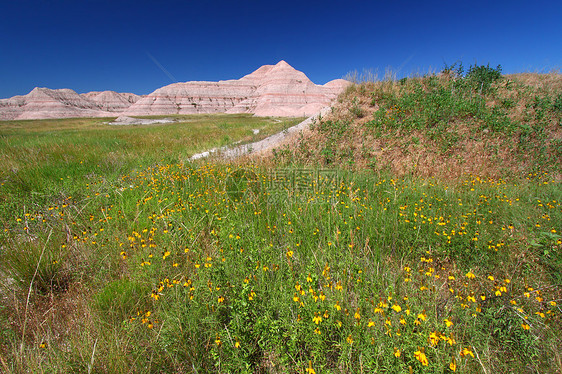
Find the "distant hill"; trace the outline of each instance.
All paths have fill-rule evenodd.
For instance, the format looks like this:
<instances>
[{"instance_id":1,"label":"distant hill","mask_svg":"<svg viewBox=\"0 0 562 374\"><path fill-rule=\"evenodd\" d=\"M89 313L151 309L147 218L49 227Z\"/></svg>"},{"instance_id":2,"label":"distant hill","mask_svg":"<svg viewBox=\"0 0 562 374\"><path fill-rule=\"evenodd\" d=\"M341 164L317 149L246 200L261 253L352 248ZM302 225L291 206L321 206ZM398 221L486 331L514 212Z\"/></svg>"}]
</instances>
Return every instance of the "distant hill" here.
<instances>
[{"instance_id":1,"label":"distant hill","mask_svg":"<svg viewBox=\"0 0 562 374\"><path fill-rule=\"evenodd\" d=\"M322 85L317 85L310 81L305 74L295 69L283 60L275 65L265 65L240 79L215 82L194 82L176 83L163 87L144 97L129 93L119 93L111 91L93 92L80 95L69 89L60 89L36 88L26 95L0 100L0 120L87 117L112 117L123 114L129 116L209 113L250 113L260 116L280 116L293 117L308 116L316 113L323 107L330 105L339 94L349 85L348 81L337 79Z\"/></svg>"},{"instance_id":2,"label":"distant hill","mask_svg":"<svg viewBox=\"0 0 562 374\"><path fill-rule=\"evenodd\" d=\"M70 89L53 89L36 87L29 94L21 96L17 96L7 99L0 100L0 120L13 120L86 117L111 117L127 108L139 99L139 96L132 94L122 94L111 91L97 92L93 92L80 95Z\"/></svg>"}]
</instances>

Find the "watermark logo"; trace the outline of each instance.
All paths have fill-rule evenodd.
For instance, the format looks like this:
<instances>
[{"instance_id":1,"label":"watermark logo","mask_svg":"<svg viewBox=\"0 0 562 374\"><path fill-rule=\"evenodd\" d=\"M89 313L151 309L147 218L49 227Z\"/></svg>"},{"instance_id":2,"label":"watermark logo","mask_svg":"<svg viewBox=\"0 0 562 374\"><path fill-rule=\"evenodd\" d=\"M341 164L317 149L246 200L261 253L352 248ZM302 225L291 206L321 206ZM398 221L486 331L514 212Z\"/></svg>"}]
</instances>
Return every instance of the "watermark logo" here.
<instances>
[{"instance_id":1,"label":"watermark logo","mask_svg":"<svg viewBox=\"0 0 562 374\"><path fill-rule=\"evenodd\" d=\"M322 201L312 198L322 192L335 190L339 185L340 181L336 170L324 169L272 169L268 171L267 184L267 199L270 204L292 201L304 201L307 203L316 203Z\"/></svg>"},{"instance_id":2,"label":"watermark logo","mask_svg":"<svg viewBox=\"0 0 562 374\"><path fill-rule=\"evenodd\" d=\"M307 200L312 196L327 191L333 191L339 187L340 179L336 170L324 169L291 169L275 168L267 171L267 175L260 178L254 171L247 169L239 169L230 173L226 180L226 192L229 199L234 202L253 201L261 195L269 203L279 203L284 201L299 200Z\"/></svg>"},{"instance_id":3,"label":"watermark logo","mask_svg":"<svg viewBox=\"0 0 562 374\"><path fill-rule=\"evenodd\" d=\"M283 191L292 193L305 192L317 192L327 188L335 188L339 183L338 173L334 170L324 169L272 169L268 171L267 186L269 192L278 192Z\"/></svg>"}]
</instances>

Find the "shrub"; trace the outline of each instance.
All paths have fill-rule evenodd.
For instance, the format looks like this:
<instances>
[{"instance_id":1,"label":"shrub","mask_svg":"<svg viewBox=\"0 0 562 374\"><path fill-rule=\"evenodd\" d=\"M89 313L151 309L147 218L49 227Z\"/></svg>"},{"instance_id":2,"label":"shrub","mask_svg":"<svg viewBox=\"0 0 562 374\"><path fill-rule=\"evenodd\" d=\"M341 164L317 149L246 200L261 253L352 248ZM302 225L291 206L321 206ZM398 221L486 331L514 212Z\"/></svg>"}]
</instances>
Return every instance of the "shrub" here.
<instances>
[{"instance_id":1,"label":"shrub","mask_svg":"<svg viewBox=\"0 0 562 374\"><path fill-rule=\"evenodd\" d=\"M474 90L478 90L482 93L487 92L490 88L491 84L501 79L502 78L501 71L502 69L500 64L495 69L490 67L488 63L486 66L482 65L474 65L470 67L466 75L466 80L473 84Z\"/></svg>"}]
</instances>

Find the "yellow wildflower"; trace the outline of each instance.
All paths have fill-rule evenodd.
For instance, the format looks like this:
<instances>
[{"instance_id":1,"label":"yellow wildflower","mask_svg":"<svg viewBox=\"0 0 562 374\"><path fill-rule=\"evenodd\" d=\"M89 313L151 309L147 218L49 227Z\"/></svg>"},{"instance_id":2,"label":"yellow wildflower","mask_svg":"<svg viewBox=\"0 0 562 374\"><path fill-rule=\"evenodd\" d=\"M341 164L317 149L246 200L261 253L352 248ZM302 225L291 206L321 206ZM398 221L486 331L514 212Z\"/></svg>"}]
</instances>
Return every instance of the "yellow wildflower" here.
<instances>
[{"instance_id":1,"label":"yellow wildflower","mask_svg":"<svg viewBox=\"0 0 562 374\"><path fill-rule=\"evenodd\" d=\"M322 320L322 317L317 313L315 313L315 316L313 318L313 322L318 325Z\"/></svg>"},{"instance_id":2,"label":"yellow wildflower","mask_svg":"<svg viewBox=\"0 0 562 374\"><path fill-rule=\"evenodd\" d=\"M440 339L438 333L436 332L432 332L429 337L429 339L428 339L431 346L436 346L439 342Z\"/></svg>"},{"instance_id":3,"label":"yellow wildflower","mask_svg":"<svg viewBox=\"0 0 562 374\"><path fill-rule=\"evenodd\" d=\"M306 367L306 373L309 374L316 374L315 370L312 368L312 364L310 360L309 361L309 365L307 369Z\"/></svg>"},{"instance_id":4,"label":"yellow wildflower","mask_svg":"<svg viewBox=\"0 0 562 374\"><path fill-rule=\"evenodd\" d=\"M427 358L424 352L423 348L421 349L420 349L415 352L414 353L415 358L424 366L428 366L429 363Z\"/></svg>"},{"instance_id":5,"label":"yellow wildflower","mask_svg":"<svg viewBox=\"0 0 562 374\"><path fill-rule=\"evenodd\" d=\"M475 357L473 353L470 349L465 347L460 351L460 355L463 357L467 356L468 355L472 356L473 358Z\"/></svg>"}]
</instances>

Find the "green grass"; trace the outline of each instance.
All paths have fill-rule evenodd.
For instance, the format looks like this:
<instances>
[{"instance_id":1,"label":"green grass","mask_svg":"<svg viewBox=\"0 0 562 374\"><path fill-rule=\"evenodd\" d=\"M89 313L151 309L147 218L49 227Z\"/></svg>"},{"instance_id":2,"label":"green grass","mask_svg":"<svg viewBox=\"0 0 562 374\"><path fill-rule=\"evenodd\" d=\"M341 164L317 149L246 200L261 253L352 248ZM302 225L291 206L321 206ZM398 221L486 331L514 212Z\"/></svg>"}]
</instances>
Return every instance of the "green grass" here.
<instances>
[{"instance_id":1,"label":"green grass","mask_svg":"<svg viewBox=\"0 0 562 374\"><path fill-rule=\"evenodd\" d=\"M247 115L192 115L188 116L175 116L180 122L170 124L125 126L111 126L104 124L109 119L73 119L0 122L0 182L3 188L0 194L5 216L33 202L46 203L51 196L57 194L78 195L81 191L74 189L77 180L86 179L96 183L100 180L113 180L133 169L157 163L169 163L186 162L191 155L209 149L237 142L248 142L258 140L298 123L299 119L258 118ZM252 129L261 129L258 135L253 134ZM22 196L23 201L17 201Z\"/></svg>"},{"instance_id":2,"label":"green grass","mask_svg":"<svg viewBox=\"0 0 562 374\"><path fill-rule=\"evenodd\" d=\"M245 371L303 371L310 364L319 371L405 371L409 367L426 372L442 372L454 361L461 372L480 371L480 364L494 371L526 369L549 370L550 358L561 346L555 334L561 315L556 303L560 298L557 262L544 254L560 252L561 188L544 174L518 185L499 180L466 179L457 184L443 184L433 180L375 179L369 174L339 174L336 185L310 186L299 194L291 190L279 190L269 171L252 167L261 185L239 202L231 202L225 189L227 176L237 169L226 166L174 164L151 167L130 173L114 184L105 184L103 192L82 202L70 200L50 210L39 209L7 224L11 243L21 243L21 238L39 236L47 229L59 234L51 237L50 247L68 251L60 260L64 268L80 269L79 263L95 264L92 269L74 272L73 280L88 283L88 290L71 297L93 297L93 302L82 306L97 321L56 338L49 324L39 327L25 340L36 367L59 371L86 370L91 359L81 351L92 349L87 336L96 336L99 351L113 353L96 356L93 368L100 371ZM6 354L15 371L25 368L9 353L20 343L6 338ZM54 304L69 294L53 287ZM425 352L428 366L415 358L416 352ZM44 292L39 289L33 300L40 305ZM13 276L16 268L8 264L3 270ZM61 348L70 340L74 343L69 351ZM75 259L76 250L87 259ZM521 245L536 240L540 245ZM552 234L543 242L544 233Z\"/></svg>"},{"instance_id":3,"label":"green grass","mask_svg":"<svg viewBox=\"0 0 562 374\"><path fill-rule=\"evenodd\" d=\"M397 372L554 372L562 370L562 342L557 333L561 326L562 186L547 172L526 173L506 179L464 174L459 178L427 178L414 175L400 176L381 170L337 168L325 170L308 165L284 166L269 162L227 164L186 161L194 152L229 141L249 141L252 129L263 125L265 135L290 123L242 116L189 117L183 124L110 128L95 120L35 121L7 124L2 129L3 175L0 244L0 366L5 373L36 372L140 372L308 372L324 373ZM325 121L316 128L334 138L353 128ZM236 183L231 178L244 176L244 183ZM361 120L372 121L366 109ZM339 165L338 153L332 153L334 164ZM232 191L238 185L251 188Z\"/></svg>"}]
</instances>

